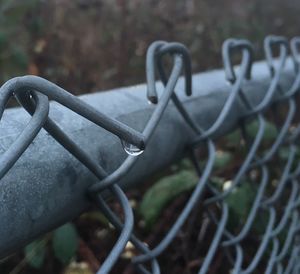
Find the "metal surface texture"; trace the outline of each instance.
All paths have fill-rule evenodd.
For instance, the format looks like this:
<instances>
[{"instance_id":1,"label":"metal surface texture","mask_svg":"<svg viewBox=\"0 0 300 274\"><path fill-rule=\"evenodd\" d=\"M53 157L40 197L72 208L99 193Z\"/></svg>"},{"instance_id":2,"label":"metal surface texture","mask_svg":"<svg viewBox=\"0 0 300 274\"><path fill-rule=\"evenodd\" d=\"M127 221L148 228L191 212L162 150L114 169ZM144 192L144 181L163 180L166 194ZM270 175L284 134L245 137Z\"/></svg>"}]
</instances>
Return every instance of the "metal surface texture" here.
<instances>
[{"instance_id":1,"label":"metal surface texture","mask_svg":"<svg viewBox=\"0 0 300 274\"><path fill-rule=\"evenodd\" d=\"M290 43L284 37L268 36L264 42L266 61L254 62L254 49L248 40L230 39L224 42L222 50L224 69L191 75L191 62L187 48L179 43L155 42L148 49L146 61L146 84L112 91L76 97L51 82L35 76L27 76L11 79L0 88L0 111L1 115L0 136L1 157L0 162L0 258L10 254L44 233L74 218L84 211L90 203L96 203L109 220L120 232L119 238L98 273L109 273L127 244L130 240L140 253L131 261L140 273L160 273L159 257L173 241L195 207L201 203L210 219L215 225L215 234L197 273L209 273L217 253L224 253L230 265L231 273L253 273L257 267L264 268L264 273L298 273L300 249L298 235L300 227L299 216L299 183L300 167L296 161L300 128L297 122L297 97L300 88L299 51L300 38L293 38ZM134 219L131 206L123 190L139 186L144 179L188 154L199 176L199 181L182 211L161 242L154 247L149 247L133 235ZM230 186L220 191L211 181L216 155L218 139L235 129L240 130L247 154L230 178ZM230 213L226 197L238 189L248 177L252 178L256 194L247 217L241 228L233 232L228 229ZM255 218L262 214L267 221L251 255L243 245L254 224ZM270 169L281 148L285 148L288 155L285 161L279 167L278 183L271 194L267 190L274 180ZM277 137L264 154L259 153L266 130L266 123L271 119L277 127ZM118 201L123 210L124 223L109 208L106 201L109 196ZM254 137L250 136L245 127L250 120L257 122L258 129ZM15 97L23 108L4 109L10 97ZM206 150L205 166L200 166L197 152L199 148ZM241 64L237 67L232 66L233 55L241 55ZM165 67L165 58L173 64L170 70ZM277 110L282 104L285 108L284 117ZM276 47L279 53L278 57L273 56ZM258 174L255 178L250 177L251 172ZM156 83L157 74L161 81ZM292 57L288 57L291 48Z\"/></svg>"}]
</instances>

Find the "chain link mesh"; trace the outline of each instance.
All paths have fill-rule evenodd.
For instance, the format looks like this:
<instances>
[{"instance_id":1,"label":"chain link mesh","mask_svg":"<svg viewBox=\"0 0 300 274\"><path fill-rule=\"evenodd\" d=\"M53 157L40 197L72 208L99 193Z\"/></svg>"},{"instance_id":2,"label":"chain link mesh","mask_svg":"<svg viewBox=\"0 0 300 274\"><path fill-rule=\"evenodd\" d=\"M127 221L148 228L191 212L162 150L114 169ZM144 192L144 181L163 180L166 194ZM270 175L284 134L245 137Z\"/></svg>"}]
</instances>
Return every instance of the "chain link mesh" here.
<instances>
[{"instance_id":1,"label":"chain link mesh","mask_svg":"<svg viewBox=\"0 0 300 274\"><path fill-rule=\"evenodd\" d=\"M222 52L226 78L231 86L231 91L221 111L212 125L208 128L201 128L177 97L175 89L182 70L184 70L186 96L192 95L191 62L187 48L180 43L155 42L148 48L146 64L148 101L157 105L142 133L138 132L122 123L110 118L51 82L35 76L26 76L13 79L4 84L0 90L1 116L9 97L14 96L19 102L33 117L18 138L1 157L0 174L1 178L6 174L34 139L39 131L43 128L98 177L99 182L91 186L88 191L91 198L99 207L111 223L120 233L117 241L99 270L98 274L109 273L117 261L129 240L140 253L131 260L139 273L160 273L159 257L171 244L189 219L202 217L203 225L200 230L205 233L204 225L206 219L214 226L213 235L197 273L208 273L218 265L218 257L226 258L226 265L219 266L221 272L225 268L232 273L300 273L300 246L298 232L300 228L299 213L300 198L299 193L299 183L300 167L297 158L300 129L297 119L297 97L300 85L299 54L300 37L292 39L290 45L285 37L267 36L264 42L264 48L271 79L264 97L258 104L251 101L243 90L244 83L250 80L254 53L252 44L247 40L229 39L224 42ZM149 247L134 235L134 216L129 201L118 183L122 176L132 169L147 145L167 106L171 100L196 136L187 149L199 178L198 182L180 214L159 243L154 247ZM54 100L121 138L129 157L110 175L48 117L50 99ZM241 151L236 151L239 162L227 175L228 182L220 186L214 182L216 156L220 145L213 137L232 111L235 102L243 105L248 111L236 126L240 138L236 145ZM245 185L250 185L249 193L253 198L245 219L232 225L232 202L228 197L241 189ZM280 85L280 79L289 51L290 46L295 69L294 81L289 90L284 90ZM109 191L122 207L124 215L122 221L112 210L102 196L104 190ZM265 146L265 137L269 123L276 125L277 137ZM156 74L164 84L164 91L159 98L156 89ZM241 64L237 70L233 65L233 61L237 54L241 55ZM248 125L254 121L257 126L255 134L249 132ZM168 74L166 67L165 58L174 63ZM193 210L201 206L201 216L194 215ZM284 151L285 157L279 157ZM276 59L275 53L279 53ZM205 157L205 165L202 164Z\"/></svg>"}]
</instances>

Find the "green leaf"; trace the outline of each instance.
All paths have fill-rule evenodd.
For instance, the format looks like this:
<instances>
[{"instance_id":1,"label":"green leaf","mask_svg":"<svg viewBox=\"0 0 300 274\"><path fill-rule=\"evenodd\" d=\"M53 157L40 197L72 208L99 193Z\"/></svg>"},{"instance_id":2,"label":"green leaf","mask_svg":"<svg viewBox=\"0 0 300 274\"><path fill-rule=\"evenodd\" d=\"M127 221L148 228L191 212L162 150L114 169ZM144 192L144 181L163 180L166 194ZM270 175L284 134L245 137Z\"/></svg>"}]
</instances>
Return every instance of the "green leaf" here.
<instances>
[{"instance_id":1,"label":"green leaf","mask_svg":"<svg viewBox=\"0 0 300 274\"><path fill-rule=\"evenodd\" d=\"M46 240L44 239L42 240L38 240L31 243L25 247L24 251L26 260L28 264L32 267L36 269L40 269L43 265L45 259L46 249Z\"/></svg>"},{"instance_id":2,"label":"green leaf","mask_svg":"<svg viewBox=\"0 0 300 274\"><path fill-rule=\"evenodd\" d=\"M74 225L68 223L55 230L53 234L52 245L54 252L55 257L62 263L66 266L75 255L78 247L78 235Z\"/></svg>"},{"instance_id":3,"label":"green leaf","mask_svg":"<svg viewBox=\"0 0 300 274\"><path fill-rule=\"evenodd\" d=\"M223 191L223 187L224 185L225 179L220 177L214 176L212 176L209 180L210 185L215 188L219 191Z\"/></svg>"},{"instance_id":4,"label":"green leaf","mask_svg":"<svg viewBox=\"0 0 300 274\"><path fill-rule=\"evenodd\" d=\"M240 143L241 137L241 132L240 134L239 130L236 130L230 133L225 136L226 141L226 145L231 147L231 146L235 147Z\"/></svg>"},{"instance_id":5,"label":"green leaf","mask_svg":"<svg viewBox=\"0 0 300 274\"><path fill-rule=\"evenodd\" d=\"M244 181L240 186L232 190L230 194L225 198L225 202L228 204L229 210L229 214L228 227L231 231L233 230L241 224L245 222L247 217L249 213L256 194L255 187L253 186L248 182Z\"/></svg>"},{"instance_id":6,"label":"green leaf","mask_svg":"<svg viewBox=\"0 0 300 274\"><path fill-rule=\"evenodd\" d=\"M214 168L215 168L220 171L228 166L228 164L232 162L233 158L232 154L226 151L217 150L216 156L214 164Z\"/></svg>"},{"instance_id":7,"label":"green leaf","mask_svg":"<svg viewBox=\"0 0 300 274\"><path fill-rule=\"evenodd\" d=\"M194 188L198 181L198 177L194 172L190 171L183 170L174 175L169 176L164 178L160 180L146 192L143 198L140 206L139 211L143 218L145 222L146 228L150 228L154 224L164 208L166 207L168 203L182 193L190 190Z\"/></svg>"},{"instance_id":8,"label":"green leaf","mask_svg":"<svg viewBox=\"0 0 300 274\"><path fill-rule=\"evenodd\" d=\"M83 213L80 217L80 219L84 219L90 221L96 221L102 224L103 225L108 227L109 226L109 222L105 216L101 212L97 211L88 211L90 212Z\"/></svg>"},{"instance_id":9,"label":"green leaf","mask_svg":"<svg viewBox=\"0 0 300 274\"><path fill-rule=\"evenodd\" d=\"M177 163L172 165L171 167L171 171L173 172L177 172L181 170L189 170L194 169L194 167L190 159L188 158L184 158L179 162Z\"/></svg>"},{"instance_id":10,"label":"green leaf","mask_svg":"<svg viewBox=\"0 0 300 274\"><path fill-rule=\"evenodd\" d=\"M280 147L278 151L278 156L279 154L280 159L285 160L287 160L290 154L290 148L288 147Z\"/></svg>"},{"instance_id":11,"label":"green leaf","mask_svg":"<svg viewBox=\"0 0 300 274\"><path fill-rule=\"evenodd\" d=\"M214 169L219 172L220 172L227 168L228 165L233 162L234 158L231 152L219 150L216 152L216 156L214 162ZM201 161L200 164L201 168L204 168L207 162L206 159L205 161Z\"/></svg>"},{"instance_id":12,"label":"green leaf","mask_svg":"<svg viewBox=\"0 0 300 274\"><path fill-rule=\"evenodd\" d=\"M267 121L266 121L265 125L265 129L264 133L263 140L267 141L271 141L275 139L277 136L277 130L275 126L271 123ZM247 131L249 135L251 138L255 138L257 134L259 127L259 122L255 120L256 121L254 121L247 125Z\"/></svg>"}]
</instances>

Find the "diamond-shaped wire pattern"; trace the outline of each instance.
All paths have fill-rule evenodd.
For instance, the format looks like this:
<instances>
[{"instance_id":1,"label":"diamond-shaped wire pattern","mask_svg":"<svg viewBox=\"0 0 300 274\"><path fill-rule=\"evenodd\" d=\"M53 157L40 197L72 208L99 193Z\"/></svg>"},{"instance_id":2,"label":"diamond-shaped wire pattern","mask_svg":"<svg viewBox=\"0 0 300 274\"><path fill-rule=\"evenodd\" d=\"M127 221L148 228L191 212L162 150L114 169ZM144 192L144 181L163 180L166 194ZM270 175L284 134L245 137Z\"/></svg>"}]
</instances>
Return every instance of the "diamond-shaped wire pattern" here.
<instances>
[{"instance_id":1,"label":"diamond-shaped wire pattern","mask_svg":"<svg viewBox=\"0 0 300 274\"><path fill-rule=\"evenodd\" d=\"M88 192L108 219L120 232L119 238L110 252L98 273L109 273L117 261L129 240L140 253L132 259L132 263L140 273L160 273L159 257L175 239L195 208L200 204L203 208L202 214L214 228L212 239L196 273L208 273L218 265L218 257L226 258L226 265L219 266L219 273L239 273L300 273L300 249L298 232L300 228L299 205L300 205L299 186L300 165L297 161L298 143L300 128L297 117L297 97L300 86L300 78L298 46L300 42L299 38L292 39L290 44L295 67L295 77L290 89L284 90L280 85L280 78L288 55L289 47L288 41L284 37L268 36L264 43L267 64L270 70L271 80L264 97L258 104L251 101L243 90L244 82L250 80L254 51L250 41L238 39L227 39L223 45L222 53L226 77L231 86L231 90L225 104L212 125L208 128L201 128L176 95L175 86L183 69L185 78L185 91L188 96L192 93L191 62L187 48L179 43L155 42L148 49L146 70L147 74L148 100L157 106L141 133L109 117L47 80L33 76L26 76L13 79L4 84L0 90L0 100L2 113L10 96L15 96L22 106L31 114L32 118L19 137L1 157L0 178L6 174L34 139L42 127L99 178L99 182L91 186ZM145 150L170 100L172 101L186 122L194 132L195 138L187 148L199 180L181 212L164 237L155 247L148 247L133 234L134 216L129 202L118 182L129 170L134 169L141 153ZM103 128L118 136L122 141L124 148L129 155L119 168L110 175L49 118L49 98L54 100ZM214 182L216 158L223 143L213 137L232 111L237 101L248 111L235 127L239 136L235 148L239 147L241 152L234 150L239 163L233 167L227 167L227 181L220 184ZM101 194L104 190L109 191L122 206L124 214L124 222L111 210ZM243 220L233 220L234 204L239 207L238 201L233 196L243 197L249 206ZM164 86L164 92L158 97L155 84L157 73ZM235 53L241 53L241 63L238 70L232 64ZM164 60L169 56L174 65L167 74ZM266 140L270 126L275 128L276 134L275 138ZM278 49L279 57L275 58L274 53ZM206 151L206 157L198 150Z\"/></svg>"}]
</instances>

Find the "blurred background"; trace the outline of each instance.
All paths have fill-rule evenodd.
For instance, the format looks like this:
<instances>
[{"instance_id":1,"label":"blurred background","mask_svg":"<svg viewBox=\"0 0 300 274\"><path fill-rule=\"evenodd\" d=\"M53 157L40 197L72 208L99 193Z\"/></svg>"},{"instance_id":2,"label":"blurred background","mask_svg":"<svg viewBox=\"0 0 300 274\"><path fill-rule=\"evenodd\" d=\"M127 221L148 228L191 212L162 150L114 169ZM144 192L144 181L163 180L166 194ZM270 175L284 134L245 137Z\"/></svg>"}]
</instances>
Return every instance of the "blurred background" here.
<instances>
[{"instance_id":1,"label":"blurred background","mask_svg":"<svg viewBox=\"0 0 300 274\"><path fill-rule=\"evenodd\" d=\"M221 66L220 48L223 41L228 37L247 38L253 42L261 54L256 58L262 58L261 44L265 34L278 34L290 37L298 34L300 23L300 3L295 0L250 0L179 0L72 0L0 0L0 83L14 76L22 74L35 74L46 78L77 94L132 84L145 81L144 67L146 50L152 41L161 39L169 41L177 41L185 44L189 49L193 58L193 70L197 72Z\"/></svg>"},{"instance_id":2,"label":"blurred background","mask_svg":"<svg viewBox=\"0 0 300 274\"><path fill-rule=\"evenodd\" d=\"M148 45L155 40L177 41L185 44L191 52L193 71L197 72L222 67L220 49L224 40L229 37L246 38L254 43L257 54L256 59L263 59L262 41L267 34L283 35L289 37L300 35L300 1L293 0L151 0L0 0L0 85L12 77L27 74L39 75L61 86L74 94L86 93L145 82L145 57ZM54 273L75 274L88 274L95 273L111 248L118 234L111 227L103 215L92 207L89 212L29 245L18 253L0 262L0 273L19 274L50 274ZM145 183L142 189L132 191L127 194L135 211L138 211L137 232L149 244L158 242L158 238L167 231L166 223L172 223L172 212L177 212L178 204L182 205L188 196L180 191L165 198L164 205L155 212L155 218L147 211L149 199L149 186L156 182L174 187L174 180L179 184L190 175L196 183L196 176L184 171L160 181L161 174ZM189 257L185 246L180 245L180 238L162 259L164 267L163 273L195 273L201 261ZM128 245L120 261L111 273L135 273L128 263L134 254L133 246ZM190 164L183 162L170 168L166 173L170 175L182 169L187 170ZM111 207L120 212L120 207L112 202ZM171 202L171 210L162 211ZM158 218L162 213L164 218ZM149 234L150 229L155 232Z\"/></svg>"}]
</instances>

